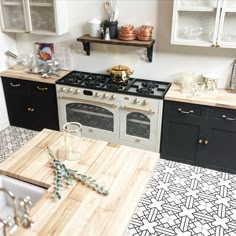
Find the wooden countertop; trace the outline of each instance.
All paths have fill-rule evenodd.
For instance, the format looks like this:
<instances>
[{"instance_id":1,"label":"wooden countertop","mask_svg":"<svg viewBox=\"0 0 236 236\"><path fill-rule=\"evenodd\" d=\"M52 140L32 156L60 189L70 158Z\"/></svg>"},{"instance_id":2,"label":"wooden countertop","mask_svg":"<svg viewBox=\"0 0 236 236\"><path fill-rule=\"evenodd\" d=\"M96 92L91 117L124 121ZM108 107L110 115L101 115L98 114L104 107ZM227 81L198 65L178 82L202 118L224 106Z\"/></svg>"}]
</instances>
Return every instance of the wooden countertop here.
<instances>
[{"instance_id":1,"label":"wooden countertop","mask_svg":"<svg viewBox=\"0 0 236 236\"><path fill-rule=\"evenodd\" d=\"M41 75L36 74L28 73L25 71L20 70L22 71L10 69L5 71L0 72L0 76L2 77L6 77L20 79L32 81L48 83L52 84L56 84L54 83L63 76L70 72L69 71L61 70L59 73L60 77L54 76L53 76L49 78L42 78Z\"/></svg>"},{"instance_id":2,"label":"wooden countertop","mask_svg":"<svg viewBox=\"0 0 236 236\"><path fill-rule=\"evenodd\" d=\"M210 106L219 107L223 108L236 109L236 93L231 93L224 89L217 89L216 91L210 92L204 92L198 96L194 96L190 94L186 93L182 93L180 85L174 84L172 84L170 88L166 94L164 100L176 101L181 102L196 104Z\"/></svg>"},{"instance_id":3,"label":"wooden countertop","mask_svg":"<svg viewBox=\"0 0 236 236\"><path fill-rule=\"evenodd\" d=\"M146 184L151 175L154 168L159 159L159 154L151 152L123 146L110 144L104 141L86 138L83 140L84 154L80 162L65 160L63 152L63 136L61 132L44 129L30 141L24 145L21 149L14 153L12 157L0 164L0 173L26 181L41 186L49 188L40 200L31 210L34 225L28 229L19 228L14 234L22 236L27 235L33 236L38 235L61 235L66 236L70 235L103 236L120 236L124 234L135 210L138 202L144 190ZM100 195L84 185L80 183L76 183L73 187L68 187L62 191L62 200L56 200L51 198L53 187L54 175L53 170L50 166L51 158L46 149L48 145L54 153L57 153L66 166L93 177L101 184L106 186L110 192L108 196Z\"/></svg>"}]
</instances>

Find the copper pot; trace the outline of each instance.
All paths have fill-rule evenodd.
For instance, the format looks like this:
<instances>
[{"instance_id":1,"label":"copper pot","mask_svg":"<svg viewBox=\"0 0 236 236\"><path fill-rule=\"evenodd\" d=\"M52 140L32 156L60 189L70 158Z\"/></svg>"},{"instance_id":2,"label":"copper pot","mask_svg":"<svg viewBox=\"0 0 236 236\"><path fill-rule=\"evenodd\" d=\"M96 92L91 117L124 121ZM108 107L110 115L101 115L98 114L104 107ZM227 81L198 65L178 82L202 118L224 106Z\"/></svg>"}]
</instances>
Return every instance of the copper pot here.
<instances>
[{"instance_id":1,"label":"copper pot","mask_svg":"<svg viewBox=\"0 0 236 236\"><path fill-rule=\"evenodd\" d=\"M117 83L121 83L126 82L129 78L129 76L133 74L133 69L132 71L129 67L121 65L117 65L119 66L115 66L107 70L107 71L111 76L113 81Z\"/></svg>"}]
</instances>

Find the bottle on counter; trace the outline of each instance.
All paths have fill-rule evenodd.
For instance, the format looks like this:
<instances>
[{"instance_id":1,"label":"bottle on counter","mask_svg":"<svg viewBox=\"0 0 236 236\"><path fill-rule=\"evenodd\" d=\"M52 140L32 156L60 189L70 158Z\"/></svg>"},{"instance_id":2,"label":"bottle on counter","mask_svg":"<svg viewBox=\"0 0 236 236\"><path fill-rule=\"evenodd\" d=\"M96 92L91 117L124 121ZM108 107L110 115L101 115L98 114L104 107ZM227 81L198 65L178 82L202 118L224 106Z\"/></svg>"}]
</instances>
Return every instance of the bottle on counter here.
<instances>
[{"instance_id":1,"label":"bottle on counter","mask_svg":"<svg viewBox=\"0 0 236 236\"><path fill-rule=\"evenodd\" d=\"M103 39L107 40L110 40L110 33L109 28L106 28L105 34L105 38Z\"/></svg>"},{"instance_id":2,"label":"bottle on counter","mask_svg":"<svg viewBox=\"0 0 236 236\"><path fill-rule=\"evenodd\" d=\"M104 39L104 29L101 25L100 30L100 39Z\"/></svg>"}]
</instances>

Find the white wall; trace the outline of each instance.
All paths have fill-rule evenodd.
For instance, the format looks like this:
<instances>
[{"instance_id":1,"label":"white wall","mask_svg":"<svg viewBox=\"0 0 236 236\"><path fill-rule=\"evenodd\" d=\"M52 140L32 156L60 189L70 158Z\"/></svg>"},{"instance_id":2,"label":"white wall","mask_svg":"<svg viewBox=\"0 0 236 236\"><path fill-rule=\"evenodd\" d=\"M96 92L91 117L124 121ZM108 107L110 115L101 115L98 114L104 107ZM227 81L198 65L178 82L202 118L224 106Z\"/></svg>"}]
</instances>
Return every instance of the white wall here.
<instances>
[{"instance_id":1,"label":"white wall","mask_svg":"<svg viewBox=\"0 0 236 236\"><path fill-rule=\"evenodd\" d=\"M145 62L143 58L146 52L144 48L114 46L91 44L91 56L85 56L80 42L76 42L76 38L88 32L87 22L94 17L104 19L103 0L92 1L86 0L68 0L69 33L59 37L53 37L22 34L17 36L17 47L19 52L32 52L35 42L59 42L64 43L71 47L73 65L73 69L86 71L106 73L106 70L110 67L119 64L124 64L129 66L134 69L134 77L138 77L147 79L171 81L181 72L195 72L199 74L209 71L218 72L222 74L221 78L219 82L219 87L224 87L228 86L232 63L236 55L236 49L210 48L170 45L171 26L173 2L172 0L118 0L118 7L120 11L118 19L120 26L124 24L133 24L137 27L143 24L150 24L154 26L153 36L156 40L152 63Z\"/></svg>"},{"instance_id":2,"label":"white wall","mask_svg":"<svg viewBox=\"0 0 236 236\"><path fill-rule=\"evenodd\" d=\"M5 51L9 51L16 52L16 46L15 35L9 34L5 34L0 31L0 71L7 69ZM6 107L3 89L1 79L0 81L0 131L5 128L9 125L8 117Z\"/></svg>"}]
</instances>

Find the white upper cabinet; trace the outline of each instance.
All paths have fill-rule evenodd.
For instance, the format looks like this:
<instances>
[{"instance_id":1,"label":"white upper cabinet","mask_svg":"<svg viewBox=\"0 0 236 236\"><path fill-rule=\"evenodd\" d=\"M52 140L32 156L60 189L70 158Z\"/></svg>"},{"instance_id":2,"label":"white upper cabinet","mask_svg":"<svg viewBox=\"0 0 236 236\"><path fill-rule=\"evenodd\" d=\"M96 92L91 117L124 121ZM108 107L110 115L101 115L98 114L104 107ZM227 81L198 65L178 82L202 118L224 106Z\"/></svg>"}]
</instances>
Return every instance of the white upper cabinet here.
<instances>
[{"instance_id":1,"label":"white upper cabinet","mask_svg":"<svg viewBox=\"0 0 236 236\"><path fill-rule=\"evenodd\" d=\"M174 0L172 27L171 44L190 45L195 46L216 47L225 47L236 48L236 0Z\"/></svg>"},{"instance_id":2,"label":"white upper cabinet","mask_svg":"<svg viewBox=\"0 0 236 236\"><path fill-rule=\"evenodd\" d=\"M1 27L2 31L7 32L25 33L26 32L34 34L51 35L60 35L68 32L67 15L67 5L66 0L0 0L0 7Z\"/></svg>"}]
</instances>

